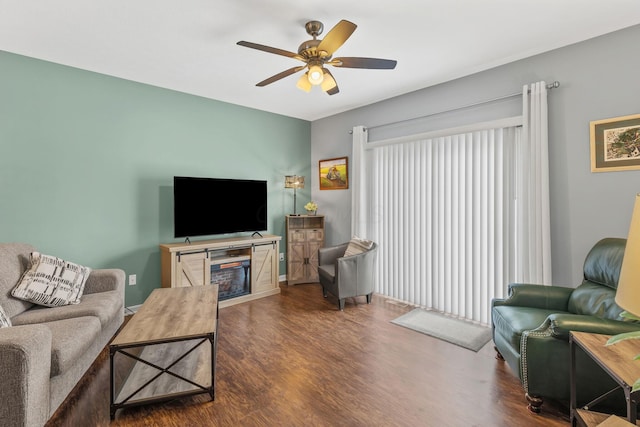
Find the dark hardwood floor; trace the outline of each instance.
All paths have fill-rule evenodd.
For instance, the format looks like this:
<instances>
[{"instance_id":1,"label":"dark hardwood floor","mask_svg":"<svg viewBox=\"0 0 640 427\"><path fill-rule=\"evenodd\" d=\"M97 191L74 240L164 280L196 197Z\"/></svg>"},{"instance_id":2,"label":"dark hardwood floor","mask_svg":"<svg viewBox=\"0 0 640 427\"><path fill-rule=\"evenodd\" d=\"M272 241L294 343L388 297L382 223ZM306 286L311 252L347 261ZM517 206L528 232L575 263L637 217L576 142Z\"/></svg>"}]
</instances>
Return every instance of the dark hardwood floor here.
<instances>
[{"instance_id":1,"label":"dark hardwood floor","mask_svg":"<svg viewBox=\"0 0 640 427\"><path fill-rule=\"evenodd\" d=\"M522 386L505 363L496 359L491 341L477 353L390 323L395 318L411 309L374 295L372 305L367 305L364 298L348 299L344 312L338 311L334 297L323 299L319 283L291 286L281 285L282 294L221 309L219 316L219 334L215 402L203 395L163 403L119 410L114 421L109 420L109 371L108 354L106 349L46 426L400 426L569 426L568 411L564 405L546 401L541 414L535 415L527 410Z\"/></svg>"}]
</instances>

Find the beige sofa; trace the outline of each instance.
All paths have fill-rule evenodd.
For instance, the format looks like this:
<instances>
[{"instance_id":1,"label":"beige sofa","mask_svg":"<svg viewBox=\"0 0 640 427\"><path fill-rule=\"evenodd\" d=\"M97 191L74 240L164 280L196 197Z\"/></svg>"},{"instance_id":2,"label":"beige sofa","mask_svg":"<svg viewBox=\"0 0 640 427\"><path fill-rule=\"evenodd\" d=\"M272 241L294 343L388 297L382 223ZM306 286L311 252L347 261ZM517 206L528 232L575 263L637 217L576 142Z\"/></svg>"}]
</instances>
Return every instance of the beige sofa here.
<instances>
[{"instance_id":1,"label":"beige sofa","mask_svg":"<svg viewBox=\"0 0 640 427\"><path fill-rule=\"evenodd\" d=\"M88 277L80 304L52 308L39 306L11 297L11 291L29 264L30 253L37 250L33 246L21 243L0 243L0 304L13 326L0 328L0 425L4 427L15 426L42 426L47 422L110 340L124 320L124 271L117 269L93 270Z\"/></svg>"}]
</instances>

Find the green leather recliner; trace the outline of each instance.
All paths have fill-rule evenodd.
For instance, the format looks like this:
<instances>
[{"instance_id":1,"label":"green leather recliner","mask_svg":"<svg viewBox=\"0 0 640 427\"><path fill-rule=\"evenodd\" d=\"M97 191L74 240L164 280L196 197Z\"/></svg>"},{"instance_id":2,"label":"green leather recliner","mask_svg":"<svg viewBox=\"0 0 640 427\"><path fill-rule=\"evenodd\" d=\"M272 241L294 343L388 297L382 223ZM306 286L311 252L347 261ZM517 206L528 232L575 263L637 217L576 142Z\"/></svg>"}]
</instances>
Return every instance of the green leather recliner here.
<instances>
[{"instance_id":1,"label":"green leather recliner","mask_svg":"<svg viewBox=\"0 0 640 427\"><path fill-rule=\"evenodd\" d=\"M562 402L568 402L570 395L570 383L569 378L570 362L568 338L570 330L611 335L640 329L639 323L624 320L619 316L622 310L614 301L626 240L618 238L606 238L599 241L588 254L584 263L584 279L577 288L528 284L509 284L509 298L492 300L492 317L493 339L499 359L504 359L521 381L531 411L538 413L545 397ZM617 386L614 381L584 353L576 351L576 377L578 405L583 405ZM621 392L612 396L603 403L612 403L619 399L624 403L624 396Z\"/></svg>"}]
</instances>

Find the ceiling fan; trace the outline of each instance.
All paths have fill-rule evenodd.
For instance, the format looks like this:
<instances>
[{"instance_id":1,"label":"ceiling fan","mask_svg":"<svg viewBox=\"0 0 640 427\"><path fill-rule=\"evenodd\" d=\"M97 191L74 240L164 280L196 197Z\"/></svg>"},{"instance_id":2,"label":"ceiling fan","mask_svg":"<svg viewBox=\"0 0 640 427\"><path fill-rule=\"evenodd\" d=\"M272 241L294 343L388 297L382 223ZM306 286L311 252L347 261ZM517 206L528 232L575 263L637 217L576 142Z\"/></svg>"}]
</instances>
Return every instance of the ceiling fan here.
<instances>
[{"instance_id":1,"label":"ceiling fan","mask_svg":"<svg viewBox=\"0 0 640 427\"><path fill-rule=\"evenodd\" d=\"M315 85L320 85L323 91L331 95L338 93L339 89L334 77L325 65L347 68L382 69L394 69L398 61L385 59L357 57L348 57L332 58L333 53L342 46L355 30L357 26L352 22L345 20L341 20L326 35L323 39L318 39L324 27L320 21L310 21L305 24L306 31L314 39L305 41L298 47L298 53L288 51L268 46L245 41L238 41L238 45L288 57L302 61L305 65L293 67L268 78L256 84L256 86L262 87L305 69L308 69L300 78L297 83L297 87L307 92Z\"/></svg>"}]
</instances>

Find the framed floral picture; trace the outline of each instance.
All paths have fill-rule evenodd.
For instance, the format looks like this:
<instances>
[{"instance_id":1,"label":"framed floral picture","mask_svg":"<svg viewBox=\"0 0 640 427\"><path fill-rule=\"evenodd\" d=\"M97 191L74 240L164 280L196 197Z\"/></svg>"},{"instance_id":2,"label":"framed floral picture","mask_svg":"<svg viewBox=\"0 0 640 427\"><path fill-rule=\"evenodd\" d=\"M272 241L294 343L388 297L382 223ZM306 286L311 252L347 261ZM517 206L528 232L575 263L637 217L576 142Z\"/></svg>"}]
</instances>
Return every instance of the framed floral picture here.
<instances>
[{"instance_id":1,"label":"framed floral picture","mask_svg":"<svg viewBox=\"0 0 640 427\"><path fill-rule=\"evenodd\" d=\"M341 157L339 158L327 159L319 161L319 180L320 190L333 190L348 189L348 157Z\"/></svg>"},{"instance_id":2,"label":"framed floral picture","mask_svg":"<svg viewBox=\"0 0 640 427\"><path fill-rule=\"evenodd\" d=\"M591 172L598 172L632 170L640 170L640 114L632 115L594 121L590 121L591 167Z\"/></svg>"}]
</instances>

